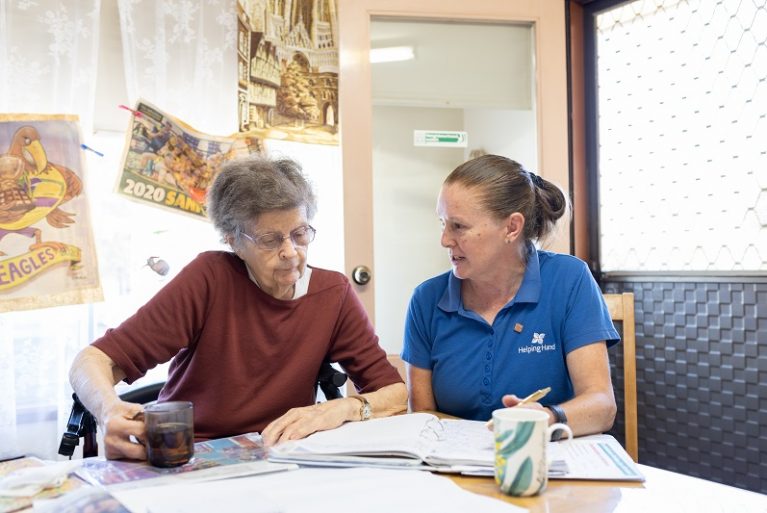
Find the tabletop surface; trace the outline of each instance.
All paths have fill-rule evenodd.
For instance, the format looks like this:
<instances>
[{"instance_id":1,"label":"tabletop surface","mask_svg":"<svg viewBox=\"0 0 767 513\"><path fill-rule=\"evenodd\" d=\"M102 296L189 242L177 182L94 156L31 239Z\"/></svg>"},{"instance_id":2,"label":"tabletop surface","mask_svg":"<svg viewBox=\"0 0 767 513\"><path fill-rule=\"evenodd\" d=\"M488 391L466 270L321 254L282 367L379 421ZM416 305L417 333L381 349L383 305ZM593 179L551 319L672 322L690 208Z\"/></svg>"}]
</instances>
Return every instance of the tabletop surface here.
<instances>
[{"instance_id":1,"label":"tabletop surface","mask_svg":"<svg viewBox=\"0 0 767 513\"><path fill-rule=\"evenodd\" d=\"M452 480L466 490L503 500L528 509L532 513L659 513L663 512L686 513L726 512L739 513L767 513L767 496L712 482L639 464L639 469L646 478L646 482L618 482L596 481L550 480L547 489L537 497L523 498L510 497L502 494L492 478L478 477L452 476Z\"/></svg>"}]
</instances>

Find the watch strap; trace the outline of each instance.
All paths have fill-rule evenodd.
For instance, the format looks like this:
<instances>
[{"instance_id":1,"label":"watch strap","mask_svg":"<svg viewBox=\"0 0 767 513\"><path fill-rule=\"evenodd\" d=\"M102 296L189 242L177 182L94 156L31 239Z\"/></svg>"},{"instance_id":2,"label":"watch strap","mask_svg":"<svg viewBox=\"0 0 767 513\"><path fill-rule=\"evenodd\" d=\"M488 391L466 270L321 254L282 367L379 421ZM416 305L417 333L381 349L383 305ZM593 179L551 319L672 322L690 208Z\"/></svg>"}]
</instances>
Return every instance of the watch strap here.
<instances>
[{"instance_id":1,"label":"watch strap","mask_svg":"<svg viewBox=\"0 0 767 513\"><path fill-rule=\"evenodd\" d=\"M360 401L361 403L359 412L360 414L360 421L369 420L372 416L372 408L370 404L365 397L357 395L349 396Z\"/></svg>"},{"instance_id":2,"label":"watch strap","mask_svg":"<svg viewBox=\"0 0 767 513\"><path fill-rule=\"evenodd\" d=\"M553 404L546 406L553 414L555 418L555 423L567 424L567 417L562 407L561 406ZM555 429L552 434L552 440L558 440L564 437L565 433L563 429Z\"/></svg>"},{"instance_id":3,"label":"watch strap","mask_svg":"<svg viewBox=\"0 0 767 513\"><path fill-rule=\"evenodd\" d=\"M555 418L555 422L558 423L567 424L567 417L562 407L561 406L552 404L552 405L545 406L553 413Z\"/></svg>"}]
</instances>

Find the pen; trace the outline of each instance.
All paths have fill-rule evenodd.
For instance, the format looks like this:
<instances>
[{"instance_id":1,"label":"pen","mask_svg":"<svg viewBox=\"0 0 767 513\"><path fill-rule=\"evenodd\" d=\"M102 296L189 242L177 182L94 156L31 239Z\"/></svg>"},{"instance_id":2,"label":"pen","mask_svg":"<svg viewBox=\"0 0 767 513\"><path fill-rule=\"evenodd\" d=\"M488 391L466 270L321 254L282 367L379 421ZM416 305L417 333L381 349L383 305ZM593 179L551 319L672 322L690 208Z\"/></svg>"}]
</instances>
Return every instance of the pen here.
<instances>
[{"instance_id":1,"label":"pen","mask_svg":"<svg viewBox=\"0 0 767 513\"><path fill-rule=\"evenodd\" d=\"M519 405L538 401L544 397L551 391L551 387L545 387L547 388L540 389L532 393L521 400L517 405Z\"/></svg>"},{"instance_id":2,"label":"pen","mask_svg":"<svg viewBox=\"0 0 767 513\"><path fill-rule=\"evenodd\" d=\"M551 391L551 387L547 387L535 391L524 398L518 403L514 407L525 404L538 401L547 395ZM487 429L493 429L493 424L492 419L486 422Z\"/></svg>"}]
</instances>

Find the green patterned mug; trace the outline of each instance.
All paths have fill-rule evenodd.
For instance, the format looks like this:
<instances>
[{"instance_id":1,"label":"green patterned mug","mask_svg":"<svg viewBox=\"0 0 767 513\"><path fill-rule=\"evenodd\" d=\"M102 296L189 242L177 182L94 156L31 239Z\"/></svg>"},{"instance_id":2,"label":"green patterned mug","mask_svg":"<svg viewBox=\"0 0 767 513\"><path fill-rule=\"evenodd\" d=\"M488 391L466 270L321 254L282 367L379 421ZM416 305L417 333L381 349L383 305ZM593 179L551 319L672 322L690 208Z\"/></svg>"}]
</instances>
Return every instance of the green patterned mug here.
<instances>
[{"instance_id":1,"label":"green patterned mug","mask_svg":"<svg viewBox=\"0 0 767 513\"><path fill-rule=\"evenodd\" d=\"M544 411L527 408L513 407L496 410L492 413L495 444L495 479L504 494L515 496L530 496L540 494L547 487L548 473L546 454L546 446L554 431L560 429L565 431L570 439L573 435L568 425L557 423L547 427L549 415Z\"/></svg>"}]
</instances>

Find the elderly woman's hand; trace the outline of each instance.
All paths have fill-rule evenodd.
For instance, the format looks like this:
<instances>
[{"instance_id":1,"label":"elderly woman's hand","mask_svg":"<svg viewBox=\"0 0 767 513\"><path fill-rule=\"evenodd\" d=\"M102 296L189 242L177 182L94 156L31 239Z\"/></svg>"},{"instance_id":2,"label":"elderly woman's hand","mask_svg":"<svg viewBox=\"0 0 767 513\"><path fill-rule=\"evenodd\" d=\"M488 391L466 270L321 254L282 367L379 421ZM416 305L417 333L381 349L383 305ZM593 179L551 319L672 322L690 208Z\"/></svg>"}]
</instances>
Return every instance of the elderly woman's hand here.
<instances>
[{"instance_id":1,"label":"elderly woman's hand","mask_svg":"<svg viewBox=\"0 0 767 513\"><path fill-rule=\"evenodd\" d=\"M269 446L286 441L303 438L317 431L332 429L337 427L349 420L358 420L360 405L359 400L346 398L344 399L337 399L305 407L293 408L282 416L272 422L263 430L262 435L265 446Z\"/></svg>"},{"instance_id":2,"label":"elderly woman's hand","mask_svg":"<svg viewBox=\"0 0 767 513\"><path fill-rule=\"evenodd\" d=\"M103 410L101 418L104 436L105 455L107 459L114 459L125 458L137 460L145 460L147 456L144 444L146 430L143 417L139 414L143 412L143 408L140 404L118 401ZM138 443L131 440L131 436L135 437Z\"/></svg>"}]
</instances>

